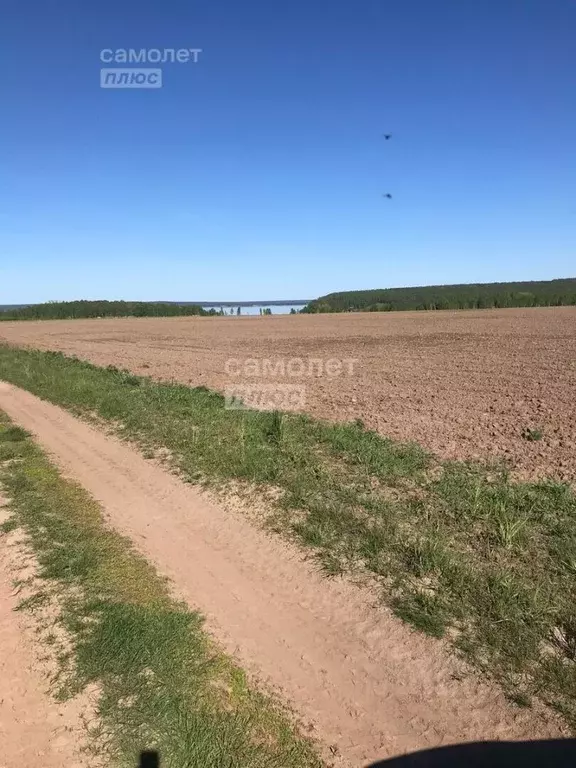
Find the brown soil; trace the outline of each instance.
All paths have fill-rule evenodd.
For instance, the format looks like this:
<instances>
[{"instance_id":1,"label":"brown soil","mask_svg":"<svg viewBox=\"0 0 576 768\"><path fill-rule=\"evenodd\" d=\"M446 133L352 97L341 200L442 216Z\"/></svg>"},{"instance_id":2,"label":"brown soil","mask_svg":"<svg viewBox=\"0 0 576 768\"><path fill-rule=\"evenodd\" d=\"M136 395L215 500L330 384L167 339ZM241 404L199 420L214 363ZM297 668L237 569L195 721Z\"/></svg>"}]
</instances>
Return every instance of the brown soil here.
<instances>
[{"instance_id":1,"label":"brown soil","mask_svg":"<svg viewBox=\"0 0 576 768\"><path fill-rule=\"evenodd\" d=\"M337 421L359 418L382 434L405 440L414 440L442 456L460 458L504 458L524 476L552 476L573 481L576 476L576 307L425 313L393 313L225 318L143 319L0 323L0 338L16 344L65 351L101 365L111 364L163 380L173 379L223 390L233 384L261 384L275 380L306 385L306 411ZM256 359L263 374L263 359L287 363L292 360L358 359L351 376L344 365L343 375L299 376L230 376L225 371L226 360L239 360L232 367L242 370L246 360ZM541 429L543 439L531 442L522 436L524 429Z\"/></svg>"},{"instance_id":2,"label":"brown soil","mask_svg":"<svg viewBox=\"0 0 576 768\"><path fill-rule=\"evenodd\" d=\"M30 563L17 532L0 535L0 768L64 768L85 768L96 763L82 750L85 744L84 717L93 717L93 708L85 696L64 703L56 702L48 690L50 674L54 672L50 660L45 658L46 650L38 641L37 626L24 614L15 612L18 604L24 595L11 585L16 577L23 577L22 567L30 574ZM9 516L4 506L5 499L0 496L0 523Z\"/></svg>"},{"instance_id":3,"label":"brown soil","mask_svg":"<svg viewBox=\"0 0 576 768\"><path fill-rule=\"evenodd\" d=\"M310 726L311 732L341 764L358 766L375 759L432 746L472 740L533 738L559 735L563 729L542 713L512 707L498 690L478 680L445 652L443 644L411 631L379 606L377 610L366 593L343 580L325 580L297 550L253 527L240 513L212 504L195 489L147 461L128 446L100 432L62 410L12 386L0 383L0 405L15 421L33 433L65 472L77 480L103 505L111 525L130 537L159 570L173 581L178 595L207 615L207 627L228 652L236 654L242 666L280 692Z\"/></svg>"}]
</instances>

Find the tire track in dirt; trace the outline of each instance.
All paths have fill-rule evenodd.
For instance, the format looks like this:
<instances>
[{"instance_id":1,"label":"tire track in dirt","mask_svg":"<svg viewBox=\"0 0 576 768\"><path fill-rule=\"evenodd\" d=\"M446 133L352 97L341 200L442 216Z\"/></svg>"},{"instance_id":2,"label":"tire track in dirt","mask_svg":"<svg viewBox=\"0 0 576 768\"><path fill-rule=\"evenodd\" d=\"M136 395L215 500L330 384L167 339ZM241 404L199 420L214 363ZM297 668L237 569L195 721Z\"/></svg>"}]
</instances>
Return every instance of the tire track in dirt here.
<instances>
[{"instance_id":1,"label":"tire track in dirt","mask_svg":"<svg viewBox=\"0 0 576 768\"><path fill-rule=\"evenodd\" d=\"M178 595L207 616L207 628L227 651L235 654L245 669L276 690L293 707L313 734L343 764L358 765L409 751L456 742L489 739L521 739L560 735L562 728L551 719L510 706L499 691L469 675L462 678L462 667L447 654L443 644L415 633L381 607L375 608L368 594L341 579L326 580L295 548L261 531L237 513L212 504L196 490L140 456L135 450L87 425L61 409L11 385L0 383L0 405L14 421L33 433L63 471L84 486L103 505L111 525L134 541L137 548L165 575L173 581Z\"/></svg>"},{"instance_id":2,"label":"tire track in dirt","mask_svg":"<svg viewBox=\"0 0 576 768\"><path fill-rule=\"evenodd\" d=\"M47 690L48 680L39 660L32 627L28 626L22 614L15 613L19 599L12 586L12 580L18 572L18 552L13 542L16 533L0 536L0 768L24 768L40 766L44 768L87 768L90 761L86 755L80 755L85 735L80 714L87 703L74 700L64 703L55 701ZM1 494L0 496L0 522L8 518Z\"/></svg>"}]
</instances>

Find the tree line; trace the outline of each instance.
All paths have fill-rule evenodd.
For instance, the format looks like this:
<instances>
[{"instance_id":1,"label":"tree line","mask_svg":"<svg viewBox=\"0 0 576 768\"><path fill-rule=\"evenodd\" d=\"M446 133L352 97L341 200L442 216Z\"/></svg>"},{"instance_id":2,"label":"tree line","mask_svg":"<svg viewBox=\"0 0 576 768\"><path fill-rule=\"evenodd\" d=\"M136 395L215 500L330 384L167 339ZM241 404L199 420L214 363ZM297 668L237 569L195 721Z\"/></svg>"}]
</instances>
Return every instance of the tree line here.
<instances>
[{"instance_id":1,"label":"tree line","mask_svg":"<svg viewBox=\"0 0 576 768\"><path fill-rule=\"evenodd\" d=\"M476 284L445 285L381 289L332 293L314 300L303 309L303 313L345 312L350 311L386 311L466 309L576 305L576 277L555 280Z\"/></svg>"},{"instance_id":2,"label":"tree line","mask_svg":"<svg viewBox=\"0 0 576 768\"><path fill-rule=\"evenodd\" d=\"M76 319L83 318L129 317L203 316L218 315L222 313L214 309L206 310L197 305L177 304L157 302L97 301L80 300L67 302L51 302L14 308L7 308L0 312L0 320Z\"/></svg>"},{"instance_id":3,"label":"tree line","mask_svg":"<svg viewBox=\"0 0 576 768\"><path fill-rule=\"evenodd\" d=\"M223 307L206 310L199 305L163 302L100 301L79 300L67 302L52 302L18 307L0 306L0 320L37 320L60 319L100 318L109 317L158 317L181 316L223 316L228 314L240 316L242 312L241 306L231 307L228 311ZM260 315L272 315L272 309L268 308L260 308Z\"/></svg>"}]
</instances>

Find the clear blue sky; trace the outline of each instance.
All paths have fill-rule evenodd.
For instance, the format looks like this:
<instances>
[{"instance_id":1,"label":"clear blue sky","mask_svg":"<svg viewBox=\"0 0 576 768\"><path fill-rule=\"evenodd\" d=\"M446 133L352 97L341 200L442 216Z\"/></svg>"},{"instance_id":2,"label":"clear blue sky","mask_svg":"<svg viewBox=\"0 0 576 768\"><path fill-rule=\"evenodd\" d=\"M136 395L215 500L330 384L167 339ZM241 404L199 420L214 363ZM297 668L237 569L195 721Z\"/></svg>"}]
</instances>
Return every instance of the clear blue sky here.
<instances>
[{"instance_id":1,"label":"clear blue sky","mask_svg":"<svg viewBox=\"0 0 576 768\"><path fill-rule=\"evenodd\" d=\"M310 298L334 290L406 285L576 276L576 45L576 2L570 0L240 0L2 0L0 24L2 115L0 121L0 303L84 298L193 299ZM162 90L106 90L99 88L100 49L141 48L203 48L197 64L165 64ZM388 143L381 138L383 131L395 134Z\"/></svg>"}]
</instances>

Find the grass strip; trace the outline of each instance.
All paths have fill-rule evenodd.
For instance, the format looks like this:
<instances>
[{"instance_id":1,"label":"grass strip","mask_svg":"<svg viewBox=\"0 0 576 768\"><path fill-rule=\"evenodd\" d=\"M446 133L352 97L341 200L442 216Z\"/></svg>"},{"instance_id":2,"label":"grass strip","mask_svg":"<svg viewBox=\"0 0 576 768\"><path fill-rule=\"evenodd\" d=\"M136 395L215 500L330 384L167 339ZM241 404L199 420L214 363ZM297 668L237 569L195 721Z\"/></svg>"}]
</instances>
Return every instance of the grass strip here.
<instances>
[{"instance_id":1,"label":"grass strip","mask_svg":"<svg viewBox=\"0 0 576 768\"><path fill-rule=\"evenodd\" d=\"M80 487L62 478L26 433L0 412L0 481L9 498L12 515L2 527L5 532L22 526L38 561L40 580L19 608L34 611L46 598L46 590L56 595L61 612L58 618L70 639L70 650L60 655L56 695L65 698L95 684L100 692L98 713L100 724L93 747L104 755L106 764L134 768L142 749L158 748L164 766L176 768L308 768L321 765L310 744L296 735L286 716L271 702L248 687L243 672L215 648L202 629L202 617L171 598L166 583L143 558L136 554L127 540L104 526L100 506Z\"/></svg>"},{"instance_id":2,"label":"grass strip","mask_svg":"<svg viewBox=\"0 0 576 768\"><path fill-rule=\"evenodd\" d=\"M572 726L576 727L576 498L569 486L550 481L513 483L503 467L435 459L416 445L398 443L366 430L361 424L330 424L301 415L225 410L222 396L206 389L157 382L112 368L105 369L58 353L24 350L0 344L0 377L83 416L107 420L119 434L137 442L144 451L168 448L172 462L189 481L215 485L238 480L266 491L272 485L276 493L269 523L314 551L328 574L366 571L382 585L382 598L407 622L436 637L446 636L465 657L501 685L512 700L527 706L535 695L561 712Z\"/></svg>"}]
</instances>

